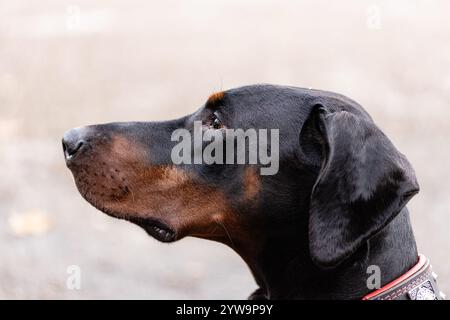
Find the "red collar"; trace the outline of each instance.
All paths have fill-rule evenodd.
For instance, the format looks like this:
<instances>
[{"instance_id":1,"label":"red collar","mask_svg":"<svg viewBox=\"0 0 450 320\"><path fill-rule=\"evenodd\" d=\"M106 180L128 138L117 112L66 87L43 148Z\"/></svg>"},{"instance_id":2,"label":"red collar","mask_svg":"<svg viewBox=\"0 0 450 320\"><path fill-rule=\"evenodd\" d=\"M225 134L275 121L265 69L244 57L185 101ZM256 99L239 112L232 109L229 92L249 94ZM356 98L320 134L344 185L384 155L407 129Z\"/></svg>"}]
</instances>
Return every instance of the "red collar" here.
<instances>
[{"instance_id":1,"label":"red collar","mask_svg":"<svg viewBox=\"0 0 450 320\"><path fill-rule=\"evenodd\" d=\"M416 300L427 299L440 299L444 298L443 294L437 289L436 276L431 270L430 261L424 256L420 254L417 264L404 274L377 290L368 294L361 299L364 300L383 300L406 299Z\"/></svg>"}]
</instances>

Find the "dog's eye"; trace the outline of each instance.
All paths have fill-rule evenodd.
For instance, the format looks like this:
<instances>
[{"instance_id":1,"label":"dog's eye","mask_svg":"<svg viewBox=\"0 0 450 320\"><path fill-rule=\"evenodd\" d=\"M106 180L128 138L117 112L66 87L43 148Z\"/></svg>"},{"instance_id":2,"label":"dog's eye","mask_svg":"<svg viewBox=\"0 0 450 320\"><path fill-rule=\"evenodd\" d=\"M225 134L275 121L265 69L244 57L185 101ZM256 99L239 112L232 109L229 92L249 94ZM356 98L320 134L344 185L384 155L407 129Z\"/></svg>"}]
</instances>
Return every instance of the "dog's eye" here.
<instances>
[{"instance_id":1,"label":"dog's eye","mask_svg":"<svg viewBox=\"0 0 450 320\"><path fill-rule=\"evenodd\" d=\"M212 119L211 126L215 129L219 129L223 127L222 123L215 113L212 115Z\"/></svg>"}]
</instances>

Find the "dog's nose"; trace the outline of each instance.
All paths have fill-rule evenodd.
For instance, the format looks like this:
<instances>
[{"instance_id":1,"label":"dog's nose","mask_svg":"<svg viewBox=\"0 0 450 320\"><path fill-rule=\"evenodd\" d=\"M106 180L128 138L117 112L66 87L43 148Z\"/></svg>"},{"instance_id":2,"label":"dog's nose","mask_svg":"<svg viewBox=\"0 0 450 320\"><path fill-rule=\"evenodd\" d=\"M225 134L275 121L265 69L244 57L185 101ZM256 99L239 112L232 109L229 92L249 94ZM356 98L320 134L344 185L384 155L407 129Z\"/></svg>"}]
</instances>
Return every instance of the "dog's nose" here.
<instances>
[{"instance_id":1,"label":"dog's nose","mask_svg":"<svg viewBox=\"0 0 450 320\"><path fill-rule=\"evenodd\" d=\"M81 127L80 128L76 128L68 130L64 135L62 141L63 149L66 160L70 160L76 156L86 146L86 142L84 139L85 128Z\"/></svg>"}]
</instances>

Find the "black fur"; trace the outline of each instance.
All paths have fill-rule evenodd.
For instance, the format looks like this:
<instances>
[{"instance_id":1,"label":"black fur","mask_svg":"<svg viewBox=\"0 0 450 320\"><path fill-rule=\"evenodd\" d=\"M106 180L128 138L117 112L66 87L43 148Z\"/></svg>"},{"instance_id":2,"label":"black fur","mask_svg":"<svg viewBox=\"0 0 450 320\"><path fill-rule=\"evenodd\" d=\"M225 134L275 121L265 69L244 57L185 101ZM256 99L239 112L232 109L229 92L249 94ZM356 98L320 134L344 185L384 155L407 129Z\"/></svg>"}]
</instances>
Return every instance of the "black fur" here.
<instances>
[{"instance_id":1,"label":"black fur","mask_svg":"<svg viewBox=\"0 0 450 320\"><path fill-rule=\"evenodd\" d=\"M243 165L187 165L181 167L194 173L200 183L220 189L236 213L243 228L248 231L246 235L237 235L230 230L232 242L228 243L248 264L259 287L250 299L291 299L295 298L318 299L358 299L370 291L366 285L368 265L379 265L383 284L399 276L417 262L417 251L405 203L419 190L413 170L407 160L378 128L360 105L348 98L334 93L300 88L266 85L257 85L228 90L214 111L204 106L193 114L176 120L157 123L138 123L98 125L93 128L105 136L118 131L149 149L149 161L153 164L170 164L170 151L175 142L170 142L170 133L177 128L192 128L193 120L207 121L215 110L226 128L280 129L280 171L275 176L261 176L261 186L257 199L251 203L243 203L237 199L242 189Z\"/></svg>"}]
</instances>

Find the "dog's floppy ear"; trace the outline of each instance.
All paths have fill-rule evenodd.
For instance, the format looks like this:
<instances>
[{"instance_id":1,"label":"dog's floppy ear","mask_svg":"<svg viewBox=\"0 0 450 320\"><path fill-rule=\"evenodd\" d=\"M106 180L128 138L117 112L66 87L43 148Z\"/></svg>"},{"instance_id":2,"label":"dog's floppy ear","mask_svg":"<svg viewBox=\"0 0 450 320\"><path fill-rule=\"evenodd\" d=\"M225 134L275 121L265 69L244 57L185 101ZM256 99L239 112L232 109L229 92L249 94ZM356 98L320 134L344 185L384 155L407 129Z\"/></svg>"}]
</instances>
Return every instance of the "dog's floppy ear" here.
<instances>
[{"instance_id":1,"label":"dog's floppy ear","mask_svg":"<svg viewBox=\"0 0 450 320\"><path fill-rule=\"evenodd\" d=\"M312 110L306 125L314 127L302 130L302 135L306 134L316 142L311 151L320 152L321 168L311 194L309 218L309 243L311 258L316 265L323 268L334 268L356 251L364 243L385 226L397 215L412 196L418 192L419 188L412 168L405 156L400 153L389 140L377 127L368 116L339 109L332 110L321 104L316 104Z\"/></svg>"}]
</instances>

